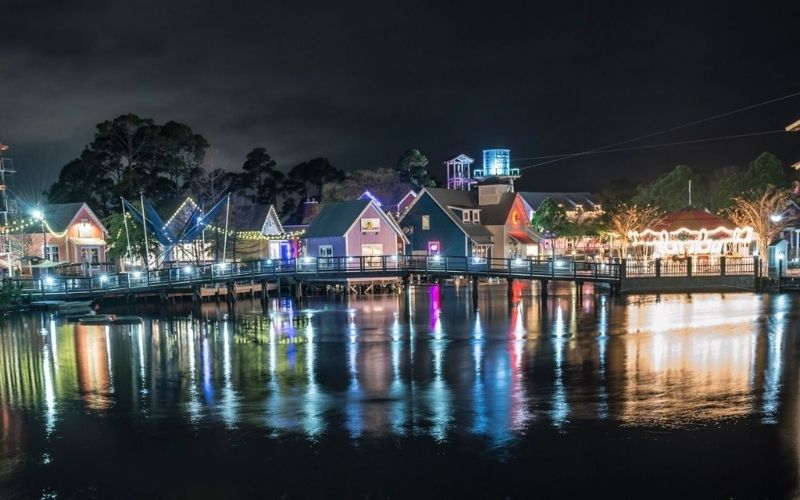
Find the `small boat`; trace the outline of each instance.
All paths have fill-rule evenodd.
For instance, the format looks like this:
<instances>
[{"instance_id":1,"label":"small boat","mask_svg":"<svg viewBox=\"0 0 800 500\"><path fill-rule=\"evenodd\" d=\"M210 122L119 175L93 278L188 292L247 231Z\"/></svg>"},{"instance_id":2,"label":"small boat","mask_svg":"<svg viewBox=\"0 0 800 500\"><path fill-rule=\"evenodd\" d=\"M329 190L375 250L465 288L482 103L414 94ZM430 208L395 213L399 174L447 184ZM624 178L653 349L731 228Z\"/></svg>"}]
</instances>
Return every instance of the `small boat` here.
<instances>
[{"instance_id":1,"label":"small boat","mask_svg":"<svg viewBox=\"0 0 800 500\"><path fill-rule=\"evenodd\" d=\"M80 324L89 325L128 325L139 324L144 320L139 316L127 316L105 315L90 315L79 318L78 320Z\"/></svg>"}]
</instances>

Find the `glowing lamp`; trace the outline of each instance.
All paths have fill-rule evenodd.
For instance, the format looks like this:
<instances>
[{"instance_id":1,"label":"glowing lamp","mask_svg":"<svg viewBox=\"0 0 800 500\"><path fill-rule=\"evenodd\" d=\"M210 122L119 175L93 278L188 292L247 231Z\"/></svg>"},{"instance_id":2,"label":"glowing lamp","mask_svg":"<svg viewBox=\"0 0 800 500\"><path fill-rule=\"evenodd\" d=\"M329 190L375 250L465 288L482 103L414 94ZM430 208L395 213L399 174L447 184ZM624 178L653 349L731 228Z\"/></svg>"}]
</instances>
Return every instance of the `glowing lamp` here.
<instances>
[{"instance_id":1,"label":"glowing lamp","mask_svg":"<svg viewBox=\"0 0 800 500\"><path fill-rule=\"evenodd\" d=\"M54 280L51 276L47 276L45 279L45 284L49 286L51 286L54 284Z\"/></svg>"},{"instance_id":2,"label":"glowing lamp","mask_svg":"<svg viewBox=\"0 0 800 500\"><path fill-rule=\"evenodd\" d=\"M32 212L32 217L35 219L39 220L43 220L44 215L42 211L39 209L34 209Z\"/></svg>"},{"instance_id":3,"label":"glowing lamp","mask_svg":"<svg viewBox=\"0 0 800 500\"><path fill-rule=\"evenodd\" d=\"M104 274L99 277L101 283L106 283L108 280L108 276L105 274Z\"/></svg>"}]
</instances>

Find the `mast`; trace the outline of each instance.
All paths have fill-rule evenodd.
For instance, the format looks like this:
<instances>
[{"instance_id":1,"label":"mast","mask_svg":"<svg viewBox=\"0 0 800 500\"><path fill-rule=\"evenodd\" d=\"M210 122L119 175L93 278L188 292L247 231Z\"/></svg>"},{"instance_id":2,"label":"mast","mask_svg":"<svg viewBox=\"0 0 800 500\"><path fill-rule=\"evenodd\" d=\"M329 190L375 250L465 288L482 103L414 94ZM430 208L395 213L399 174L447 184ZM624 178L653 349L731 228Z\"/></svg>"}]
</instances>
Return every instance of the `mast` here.
<instances>
[{"instance_id":1,"label":"mast","mask_svg":"<svg viewBox=\"0 0 800 500\"><path fill-rule=\"evenodd\" d=\"M9 176L14 174L13 165L9 159L3 157L3 152L9 149L7 145L0 143L0 223L2 223L2 252L0 252L6 264L9 277L13 277L14 273L13 264L13 253L11 248L10 225L9 215L10 211L9 196L9 188L8 184Z\"/></svg>"},{"instance_id":2,"label":"mast","mask_svg":"<svg viewBox=\"0 0 800 500\"><path fill-rule=\"evenodd\" d=\"M228 229L229 218L230 198L230 192L227 196L226 209L225 228L224 232L223 255L222 262L225 262L226 256L227 239Z\"/></svg>"},{"instance_id":3,"label":"mast","mask_svg":"<svg viewBox=\"0 0 800 500\"><path fill-rule=\"evenodd\" d=\"M146 227L147 219L146 221L146 216L144 200L143 191L140 191L140 196L142 211L143 231L144 235L145 249L145 265L147 270L149 270L149 248Z\"/></svg>"},{"instance_id":4,"label":"mast","mask_svg":"<svg viewBox=\"0 0 800 500\"><path fill-rule=\"evenodd\" d=\"M131 247L130 243L129 230L127 220L127 211L126 213L124 198L121 197L122 211L123 215L123 219L126 236L127 244L127 251L128 263L132 265Z\"/></svg>"}]
</instances>

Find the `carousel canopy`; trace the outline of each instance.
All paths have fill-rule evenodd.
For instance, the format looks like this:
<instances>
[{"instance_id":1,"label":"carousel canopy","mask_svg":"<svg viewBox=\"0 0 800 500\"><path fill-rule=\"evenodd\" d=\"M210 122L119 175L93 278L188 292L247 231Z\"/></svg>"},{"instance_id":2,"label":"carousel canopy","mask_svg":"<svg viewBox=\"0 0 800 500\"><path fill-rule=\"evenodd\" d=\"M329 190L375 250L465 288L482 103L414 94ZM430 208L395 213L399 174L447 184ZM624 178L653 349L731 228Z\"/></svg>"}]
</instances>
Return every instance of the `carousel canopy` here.
<instances>
[{"instance_id":1,"label":"carousel canopy","mask_svg":"<svg viewBox=\"0 0 800 500\"><path fill-rule=\"evenodd\" d=\"M668 214L653 226L652 230L657 232L666 231L671 233L682 230L697 231L704 230L711 231L721 227L731 231L737 229L733 223L721 217L704 210L690 207L679 211Z\"/></svg>"}]
</instances>

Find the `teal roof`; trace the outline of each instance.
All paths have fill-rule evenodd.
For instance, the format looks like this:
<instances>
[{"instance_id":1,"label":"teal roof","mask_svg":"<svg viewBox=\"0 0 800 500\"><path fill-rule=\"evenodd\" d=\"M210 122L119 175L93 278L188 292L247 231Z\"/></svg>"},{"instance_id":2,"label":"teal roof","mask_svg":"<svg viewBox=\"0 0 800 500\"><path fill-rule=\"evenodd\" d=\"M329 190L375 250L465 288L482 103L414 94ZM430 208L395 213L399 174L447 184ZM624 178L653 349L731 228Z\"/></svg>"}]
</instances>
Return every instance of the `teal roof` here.
<instances>
[{"instance_id":1,"label":"teal roof","mask_svg":"<svg viewBox=\"0 0 800 500\"><path fill-rule=\"evenodd\" d=\"M307 230L304 237L308 239L313 238L340 237L344 236L349 229L364 210L369 204L370 200L354 200L350 201L327 203L324 204L320 212L315 218Z\"/></svg>"},{"instance_id":2,"label":"teal roof","mask_svg":"<svg viewBox=\"0 0 800 500\"><path fill-rule=\"evenodd\" d=\"M62 232L66 230L72 220L84 205L82 202L46 205L43 210L45 219L47 223L54 232Z\"/></svg>"}]
</instances>

